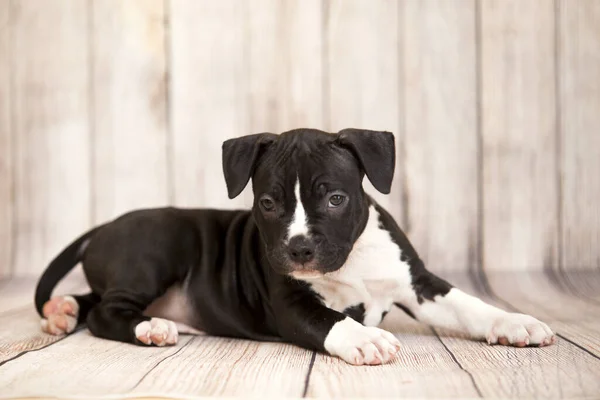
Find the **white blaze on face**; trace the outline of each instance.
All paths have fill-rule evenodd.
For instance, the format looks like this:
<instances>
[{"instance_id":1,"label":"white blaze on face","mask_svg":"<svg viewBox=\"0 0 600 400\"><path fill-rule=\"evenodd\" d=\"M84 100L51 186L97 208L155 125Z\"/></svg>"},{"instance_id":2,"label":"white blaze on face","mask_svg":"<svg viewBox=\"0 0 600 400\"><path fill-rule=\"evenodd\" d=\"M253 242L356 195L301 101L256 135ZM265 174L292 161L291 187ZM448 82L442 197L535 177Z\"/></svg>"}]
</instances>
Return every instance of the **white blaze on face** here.
<instances>
[{"instance_id":1,"label":"white blaze on face","mask_svg":"<svg viewBox=\"0 0 600 400\"><path fill-rule=\"evenodd\" d=\"M297 179L294 192L296 201L296 205L290 226L288 228L288 240L297 235L303 235L308 236L309 230L307 224L307 218L306 213L301 200L300 193L300 187L299 180Z\"/></svg>"}]
</instances>

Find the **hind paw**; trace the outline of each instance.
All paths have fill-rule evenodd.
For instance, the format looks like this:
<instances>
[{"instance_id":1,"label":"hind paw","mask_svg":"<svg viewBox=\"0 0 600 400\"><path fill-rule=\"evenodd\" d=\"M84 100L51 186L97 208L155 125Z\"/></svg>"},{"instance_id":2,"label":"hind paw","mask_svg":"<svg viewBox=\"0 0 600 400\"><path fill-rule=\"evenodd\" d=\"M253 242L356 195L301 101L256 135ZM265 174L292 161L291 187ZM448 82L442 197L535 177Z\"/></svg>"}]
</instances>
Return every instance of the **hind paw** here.
<instances>
[{"instance_id":1,"label":"hind paw","mask_svg":"<svg viewBox=\"0 0 600 400\"><path fill-rule=\"evenodd\" d=\"M77 325L79 306L76 300L71 296L58 296L52 298L44 304L42 312L45 318L41 318L41 327L44 332L54 335L60 335L72 332Z\"/></svg>"},{"instance_id":2,"label":"hind paw","mask_svg":"<svg viewBox=\"0 0 600 400\"><path fill-rule=\"evenodd\" d=\"M158 346L173 345L177 343L178 337L178 332L176 324L173 322L165 319L157 318L151 318L151 321L144 321L138 324L135 328L135 337L141 342L147 345L154 345Z\"/></svg>"}]
</instances>

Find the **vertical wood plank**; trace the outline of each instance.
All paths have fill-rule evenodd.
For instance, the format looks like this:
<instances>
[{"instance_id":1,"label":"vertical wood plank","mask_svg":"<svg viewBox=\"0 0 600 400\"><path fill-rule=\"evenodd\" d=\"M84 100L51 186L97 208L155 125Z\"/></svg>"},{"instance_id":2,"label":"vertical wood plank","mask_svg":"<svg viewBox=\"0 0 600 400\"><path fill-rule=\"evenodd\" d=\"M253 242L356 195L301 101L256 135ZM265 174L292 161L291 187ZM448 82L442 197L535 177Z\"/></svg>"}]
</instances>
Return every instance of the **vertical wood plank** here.
<instances>
[{"instance_id":1,"label":"vertical wood plank","mask_svg":"<svg viewBox=\"0 0 600 400\"><path fill-rule=\"evenodd\" d=\"M561 116L560 117L562 179L562 264L565 269L588 268L600 268L600 179L598 175L600 168L600 0L581 0L576 2L561 0L559 11L559 71Z\"/></svg>"},{"instance_id":2,"label":"vertical wood plank","mask_svg":"<svg viewBox=\"0 0 600 400\"><path fill-rule=\"evenodd\" d=\"M249 86L249 133L271 132L278 133L297 128L309 128L324 129L322 92L323 88L322 57L322 2L318 0L291 0L282 2L277 0L262 0L253 2L247 9L248 82ZM252 202L252 192L246 191L248 203Z\"/></svg>"},{"instance_id":3,"label":"vertical wood plank","mask_svg":"<svg viewBox=\"0 0 600 400\"><path fill-rule=\"evenodd\" d=\"M12 189L13 185L12 178L12 137L10 123L10 35L9 2L5 0L0 0L0 279L9 277L12 270Z\"/></svg>"},{"instance_id":4,"label":"vertical wood plank","mask_svg":"<svg viewBox=\"0 0 600 400\"><path fill-rule=\"evenodd\" d=\"M135 208L162 206L168 202L167 159L168 145L166 111L167 84L166 79L164 12L162 0L137 0L124 2L117 0L99 0L90 2L92 18L92 82L94 174L94 222L99 223Z\"/></svg>"},{"instance_id":5,"label":"vertical wood plank","mask_svg":"<svg viewBox=\"0 0 600 400\"><path fill-rule=\"evenodd\" d=\"M77 0L66 2L59 0L11 1L11 36L13 52L13 124L15 182L16 264L17 275L38 274L59 251L90 226L89 135L88 84L88 26L87 1Z\"/></svg>"},{"instance_id":6,"label":"vertical wood plank","mask_svg":"<svg viewBox=\"0 0 600 400\"><path fill-rule=\"evenodd\" d=\"M251 133L270 131L277 133L296 128L323 128L323 109L322 92L323 84L322 61L322 4L320 0L291 0L283 2L275 0L261 0L252 2L248 9L248 49L249 91L250 103L249 107L250 129Z\"/></svg>"},{"instance_id":7,"label":"vertical wood plank","mask_svg":"<svg viewBox=\"0 0 600 400\"><path fill-rule=\"evenodd\" d=\"M476 265L478 258L478 180L476 72L475 1L453 0L410 0L405 3L404 21L405 105L406 137L405 141L407 208L409 217L410 237L421 256L433 271L465 270Z\"/></svg>"},{"instance_id":8,"label":"vertical wood plank","mask_svg":"<svg viewBox=\"0 0 600 400\"><path fill-rule=\"evenodd\" d=\"M558 240L556 138L554 32L554 2L550 0L482 0L481 5L481 77L482 107L484 255L484 264L487 269L539 269L545 266L551 267L557 263L557 248Z\"/></svg>"},{"instance_id":9,"label":"vertical wood plank","mask_svg":"<svg viewBox=\"0 0 600 400\"><path fill-rule=\"evenodd\" d=\"M365 177L364 184L365 190L370 194L402 224L402 145L403 139L400 85L400 67L399 2L390 0L371 2L356 0L334 0L326 2L326 14L325 29L327 52L327 74L329 81L326 87L328 98L326 102L329 130L335 132L348 127L390 131L396 136L397 165L391 194L386 196L377 192Z\"/></svg>"},{"instance_id":10,"label":"vertical wood plank","mask_svg":"<svg viewBox=\"0 0 600 400\"><path fill-rule=\"evenodd\" d=\"M176 204L182 206L232 208L249 206L243 194L233 200L228 199L221 163L221 146L224 139L248 134L244 16L244 5L234 0L213 1L209 0L186 1L182 0L172 0L170 4L171 36L170 56L172 76L171 95L173 150L171 158L173 162L173 178Z\"/></svg>"}]
</instances>

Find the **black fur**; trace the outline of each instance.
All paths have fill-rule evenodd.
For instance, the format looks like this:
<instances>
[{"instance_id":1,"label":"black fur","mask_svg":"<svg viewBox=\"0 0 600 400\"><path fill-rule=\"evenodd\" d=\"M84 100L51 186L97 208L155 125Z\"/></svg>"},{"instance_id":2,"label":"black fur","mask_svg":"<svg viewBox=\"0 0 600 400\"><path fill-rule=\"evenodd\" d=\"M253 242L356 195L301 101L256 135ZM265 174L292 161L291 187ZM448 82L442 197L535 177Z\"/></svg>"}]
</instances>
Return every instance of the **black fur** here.
<instances>
[{"instance_id":1,"label":"black fur","mask_svg":"<svg viewBox=\"0 0 600 400\"><path fill-rule=\"evenodd\" d=\"M344 314L358 322L363 323L366 309L365 308L364 303L359 303L359 304L349 307L348 307L343 311L343 315Z\"/></svg>"},{"instance_id":2,"label":"black fur","mask_svg":"<svg viewBox=\"0 0 600 400\"><path fill-rule=\"evenodd\" d=\"M86 321L91 332L98 337L139 344L133 331L136 325L149 318L143 315L144 309L171 286L185 282L195 315L191 325L210 334L272 341L283 340L311 349L324 350L324 341L333 324L349 316L362 322L365 310L363 303L341 313L326 307L307 283L290 278L288 272L313 269L324 273L334 271L344 264L353 244L365 228L371 199L362 190L362 180L365 174L379 191L389 192L394 166L394 137L386 132L347 130L337 135L307 129L288 132L281 135L261 134L226 141L223 146L223 168L230 198L237 196L252 177L255 198L252 210L179 209L165 208L133 211L89 232L74 242L53 261L40 280L36 294L36 306L40 312L59 279L80 261L92 290L89 295L76 297L80 307L80 322ZM389 231L409 262L413 286L420 300L447 293L451 286L428 272L405 236L387 212L378 206L382 225ZM293 194L296 178L304 189L301 194L311 226L314 260L301 264L288 258L286 229L296 204ZM345 197L340 205L330 206L333 195ZM260 202L267 198L269 207Z\"/></svg>"}]
</instances>

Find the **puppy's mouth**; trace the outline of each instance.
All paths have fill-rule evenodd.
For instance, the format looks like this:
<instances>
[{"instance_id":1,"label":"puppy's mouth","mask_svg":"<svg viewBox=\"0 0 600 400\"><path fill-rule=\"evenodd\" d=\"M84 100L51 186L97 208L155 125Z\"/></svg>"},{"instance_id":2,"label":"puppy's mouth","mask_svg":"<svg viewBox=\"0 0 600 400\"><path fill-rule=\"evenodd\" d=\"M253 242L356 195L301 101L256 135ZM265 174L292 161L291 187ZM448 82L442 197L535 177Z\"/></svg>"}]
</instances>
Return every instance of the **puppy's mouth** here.
<instances>
[{"instance_id":1,"label":"puppy's mouth","mask_svg":"<svg viewBox=\"0 0 600 400\"><path fill-rule=\"evenodd\" d=\"M305 264L291 263L291 267L292 271L288 274L294 278L306 280L309 279L316 279L322 277L324 274L316 269L318 264L314 261Z\"/></svg>"}]
</instances>

